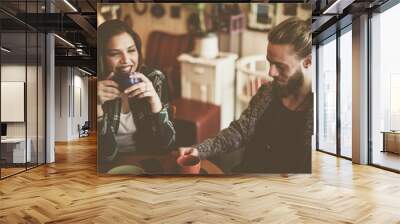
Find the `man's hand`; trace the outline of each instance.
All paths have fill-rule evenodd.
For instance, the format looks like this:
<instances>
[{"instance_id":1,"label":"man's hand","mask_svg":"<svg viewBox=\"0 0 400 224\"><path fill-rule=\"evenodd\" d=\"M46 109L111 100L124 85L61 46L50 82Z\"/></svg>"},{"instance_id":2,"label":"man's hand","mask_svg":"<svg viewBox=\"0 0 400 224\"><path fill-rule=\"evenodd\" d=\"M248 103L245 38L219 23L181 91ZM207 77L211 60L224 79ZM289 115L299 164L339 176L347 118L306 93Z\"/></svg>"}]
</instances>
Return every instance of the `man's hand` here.
<instances>
[{"instance_id":1,"label":"man's hand","mask_svg":"<svg viewBox=\"0 0 400 224\"><path fill-rule=\"evenodd\" d=\"M199 157L199 152L196 148L192 147L182 147L178 149L178 151L179 155L177 156L189 155L193 155L191 156Z\"/></svg>"}]
</instances>

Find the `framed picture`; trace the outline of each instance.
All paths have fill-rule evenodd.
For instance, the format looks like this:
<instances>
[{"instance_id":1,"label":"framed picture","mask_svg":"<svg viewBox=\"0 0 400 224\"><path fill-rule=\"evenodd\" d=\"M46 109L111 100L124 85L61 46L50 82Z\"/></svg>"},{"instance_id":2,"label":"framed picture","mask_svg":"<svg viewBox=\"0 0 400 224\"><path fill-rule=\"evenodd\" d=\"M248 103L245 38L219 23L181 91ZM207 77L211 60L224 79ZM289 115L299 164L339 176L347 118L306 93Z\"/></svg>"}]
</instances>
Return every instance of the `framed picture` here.
<instances>
[{"instance_id":1,"label":"framed picture","mask_svg":"<svg viewBox=\"0 0 400 224\"><path fill-rule=\"evenodd\" d=\"M107 20L118 19L121 13L120 5L101 5L100 8L100 13L103 19L107 21Z\"/></svg>"},{"instance_id":2,"label":"framed picture","mask_svg":"<svg viewBox=\"0 0 400 224\"><path fill-rule=\"evenodd\" d=\"M180 17L181 7L177 5L172 5L170 9L170 13L172 19L173 18L179 19Z\"/></svg>"},{"instance_id":3,"label":"framed picture","mask_svg":"<svg viewBox=\"0 0 400 224\"><path fill-rule=\"evenodd\" d=\"M152 16L156 18L160 18L164 16L165 12L165 8L164 5L160 4L153 4L150 9Z\"/></svg>"},{"instance_id":4,"label":"framed picture","mask_svg":"<svg viewBox=\"0 0 400 224\"><path fill-rule=\"evenodd\" d=\"M261 3L257 4L251 4L250 7L249 19L248 24L248 28L251 29L263 31L268 30L274 26L275 24L276 5L272 4L264 3Z\"/></svg>"}]
</instances>

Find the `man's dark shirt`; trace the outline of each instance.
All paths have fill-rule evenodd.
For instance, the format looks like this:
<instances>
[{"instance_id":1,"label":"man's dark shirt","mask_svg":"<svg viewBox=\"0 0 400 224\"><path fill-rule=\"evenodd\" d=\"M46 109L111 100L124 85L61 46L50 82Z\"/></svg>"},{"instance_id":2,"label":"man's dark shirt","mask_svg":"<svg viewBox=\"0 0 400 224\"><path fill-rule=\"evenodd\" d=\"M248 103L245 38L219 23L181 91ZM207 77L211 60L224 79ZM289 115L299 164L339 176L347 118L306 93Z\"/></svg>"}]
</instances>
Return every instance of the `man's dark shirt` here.
<instances>
[{"instance_id":1,"label":"man's dark shirt","mask_svg":"<svg viewBox=\"0 0 400 224\"><path fill-rule=\"evenodd\" d=\"M305 130L306 120L306 111L291 111L285 107L280 99L276 98L271 103L271 104L264 113L256 127L254 136L246 147L242 164L239 168L235 169L235 172L254 172L277 173L304 173L308 171L308 161L307 157L311 157L311 152L304 143L303 138L303 134Z\"/></svg>"},{"instance_id":2,"label":"man's dark shirt","mask_svg":"<svg viewBox=\"0 0 400 224\"><path fill-rule=\"evenodd\" d=\"M195 146L198 150L201 158L222 154L240 149L245 147L246 151L243 160L240 172L246 172L263 173L267 172L276 173L311 173L311 138L313 131L313 99L311 91L305 103L305 110L299 113L287 110L282 104L274 89L274 85L270 83L260 87L256 95L252 98L248 107L241 115L239 119L232 122L229 127L221 131L217 136L210 138ZM287 159L292 159L301 162L293 163ZM266 152L265 147L269 148ZM275 113L270 115L271 111ZM284 169L281 167L285 165Z\"/></svg>"}]
</instances>

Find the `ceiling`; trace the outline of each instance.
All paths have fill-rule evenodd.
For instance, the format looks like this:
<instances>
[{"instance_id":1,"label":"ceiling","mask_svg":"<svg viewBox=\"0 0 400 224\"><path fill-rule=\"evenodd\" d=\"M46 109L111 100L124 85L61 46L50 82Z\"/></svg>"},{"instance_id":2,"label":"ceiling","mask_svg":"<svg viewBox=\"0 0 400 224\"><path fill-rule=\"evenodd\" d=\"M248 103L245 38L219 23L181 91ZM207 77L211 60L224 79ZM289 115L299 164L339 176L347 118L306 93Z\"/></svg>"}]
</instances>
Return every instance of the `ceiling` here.
<instances>
[{"instance_id":1,"label":"ceiling","mask_svg":"<svg viewBox=\"0 0 400 224\"><path fill-rule=\"evenodd\" d=\"M368 11L372 11L390 0L311 0L313 7L312 29L313 37L313 42L314 44L326 38L336 32L337 29L341 29L348 25L352 23L352 18Z\"/></svg>"},{"instance_id":2,"label":"ceiling","mask_svg":"<svg viewBox=\"0 0 400 224\"><path fill-rule=\"evenodd\" d=\"M63 39L55 38L55 43L56 65L61 65L66 64L70 66L78 66L94 73L95 75L96 67L96 31L97 23L96 14L97 0L30 0L0 0L0 24L2 32L2 45L11 51L6 57L2 57L2 60L17 63L26 61L36 57L38 50L43 50L43 45L36 43L38 33L49 32L54 32ZM62 39L66 40L76 46L65 43Z\"/></svg>"},{"instance_id":3,"label":"ceiling","mask_svg":"<svg viewBox=\"0 0 400 224\"><path fill-rule=\"evenodd\" d=\"M73 48L68 44L58 38L55 39L56 51L56 65L73 65L87 68L95 72L96 70L96 39L97 15L96 10L97 4L97 0L47 0L47 7L44 0L0 0L0 23L3 34L2 37L2 44L8 48L13 50L9 56L17 56L34 54L36 50L36 38L32 35L28 34L26 40L24 35L17 34L25 31L27 27L29 31L50 32L54 32L64 39L76 46ZM313 13L312 24L313 39L316 40L322 38L335 30L339 20L343 21L343 18L356 15L379 6L389 0L307 0L303 1L287 0L286 2L307 2L312 4ZM117 2L113 0L103 0L99 2ZM283 1L270 1L268 2L281 2ZM25 52L26 42L28 47Z\"/></svg>"}]
</instances>

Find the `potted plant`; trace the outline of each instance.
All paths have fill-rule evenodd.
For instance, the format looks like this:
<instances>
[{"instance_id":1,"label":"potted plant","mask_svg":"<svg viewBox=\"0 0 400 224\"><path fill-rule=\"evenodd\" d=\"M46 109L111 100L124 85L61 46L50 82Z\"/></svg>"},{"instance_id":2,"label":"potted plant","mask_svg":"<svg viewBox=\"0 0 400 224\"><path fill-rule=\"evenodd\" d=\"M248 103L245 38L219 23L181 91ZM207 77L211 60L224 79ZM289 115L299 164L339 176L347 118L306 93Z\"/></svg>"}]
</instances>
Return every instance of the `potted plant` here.
<instances>
[{"instance_id":1,"label":"potted plant","mask_svg":"<svg viewBox=\"0 0 400 224\"><path fill-rule=\"evenodd\" d=\"M207 29L206 21L205 16L206 18L206 9L208 4L202 3L188 3L183 6L192 13L188 18L187 22L188 32L194 35L194 43L195 41L194 49L192 53L197 56L207 58L213 58L217 57L218 53L218 36L213 32L209 29Z\"/></svg>"}]
</instances>

